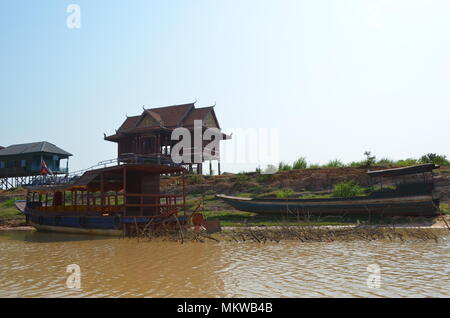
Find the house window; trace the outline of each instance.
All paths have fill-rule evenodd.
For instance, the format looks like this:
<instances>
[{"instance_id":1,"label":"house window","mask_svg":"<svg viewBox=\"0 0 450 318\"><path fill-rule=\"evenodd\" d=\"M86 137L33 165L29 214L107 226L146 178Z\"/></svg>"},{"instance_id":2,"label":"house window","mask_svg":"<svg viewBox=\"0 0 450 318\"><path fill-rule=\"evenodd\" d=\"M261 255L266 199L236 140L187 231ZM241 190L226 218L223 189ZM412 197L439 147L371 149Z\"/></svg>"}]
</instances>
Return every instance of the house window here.
<instances>
[{"instance_id":1,"label":"house window","mask_svg":"<svg viewBox=\"0 0 450 318\"><path fill-rule=\"evenodd\" d=\"M24 168L26 167L26 160L21 160L21 167Z\"/></svg>"},{"instance_id":2,"label":"house window","mask_svg":"<svg viewBox=\"0 0 450 318\"><path fill-rule=\"evenodd\" d=\"M0 168L3 169L5 168L5 162L4 161L0 161Z\"/></svg>"}]
</instances>

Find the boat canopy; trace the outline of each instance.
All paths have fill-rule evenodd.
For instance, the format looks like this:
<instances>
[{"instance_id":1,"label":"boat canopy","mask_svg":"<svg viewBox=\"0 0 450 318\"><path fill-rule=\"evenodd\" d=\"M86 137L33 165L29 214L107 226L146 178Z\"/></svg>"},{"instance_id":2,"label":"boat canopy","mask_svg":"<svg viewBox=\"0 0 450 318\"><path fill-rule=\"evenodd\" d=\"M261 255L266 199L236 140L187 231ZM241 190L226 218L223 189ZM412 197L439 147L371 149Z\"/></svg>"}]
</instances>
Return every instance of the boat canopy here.
<instances>
[{"instance_id":1,"label":"boat canopy","mask_svg":"<svg viewBox=\"0 0 450 318\"><path fill-rule=\"evenodd\" d=\"M366 173L371 177L391 177L409 175L413 174L426 173L432 172L435 169L437 169L441 167L439 165L431 164L421 164L423 165L409 166L410 167L397 168L381 170L369 171Z\"/></svg>"},{"instance_id":2,"label":"boat canopy","mask_svg":"<svg viewBox=\"0 0 450 318\"><path fill-rule=\"evenodd\" d=\"M186 172L184 168L180 166L173 166L153 164L124 164L105 168L87 171L82 175L71 182L59 184L25 186L24 188L32 192L37 192L44 193L49 192L78 190L99 191L102 189L102 182L104 191L118 191L123 188L124 176L125 172L135 172L150 175L155 175Z\"/></svg>"}]
</instances>

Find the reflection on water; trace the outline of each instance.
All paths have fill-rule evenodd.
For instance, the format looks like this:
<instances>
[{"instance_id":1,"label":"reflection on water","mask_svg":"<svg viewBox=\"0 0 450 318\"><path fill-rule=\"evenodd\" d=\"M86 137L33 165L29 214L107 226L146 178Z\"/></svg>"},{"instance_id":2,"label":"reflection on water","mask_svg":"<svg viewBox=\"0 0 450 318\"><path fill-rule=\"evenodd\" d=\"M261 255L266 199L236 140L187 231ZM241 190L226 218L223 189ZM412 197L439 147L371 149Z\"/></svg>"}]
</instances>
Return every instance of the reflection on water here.
<instances>
[{"instance_id":1,"label":"reflection on water","mask_svg":"<svg viewBox=\"0 0 450 318\"><path fill-rule=\"evenodd\" d=\"M312 243L286 242L262 245L247 243L195 243L183 244L168 242L138 242L134 239L96 238L86 236L29 232L0 232L0 297L348 297L375 297L379 296L398 297L450 296L450 267L448 263L450 252L450 240L448 236L439 241L398 243L394 242L359 242ZM81 267L81 290L67 289L66 284L66 265L77 264ZM367 287L367 279L370 274L367 270L369 264L378 264L381 269L381 288L375 289Z\"/></svg>"}]
</instances>

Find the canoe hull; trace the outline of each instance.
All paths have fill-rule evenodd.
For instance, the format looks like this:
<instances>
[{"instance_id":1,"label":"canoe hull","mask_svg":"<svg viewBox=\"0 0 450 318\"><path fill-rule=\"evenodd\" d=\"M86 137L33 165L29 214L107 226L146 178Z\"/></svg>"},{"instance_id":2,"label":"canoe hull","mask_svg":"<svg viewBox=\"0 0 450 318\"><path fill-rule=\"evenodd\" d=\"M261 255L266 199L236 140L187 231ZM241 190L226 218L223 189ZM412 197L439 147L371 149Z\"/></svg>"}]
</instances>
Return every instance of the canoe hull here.
<instances>
[{"instance_id":1,"label":"canoe hull","mask_svg":"<svg viewBox=\"0 0 450 318\"><path fill-rule=\"evenodd\" d=\"M346 199L342 198L330 199L252 199L224 196L224 195L217 196L236 209L241 211L252 212L260 214L273 214L290 213L302 215L340 215L349 214L360 215L369 214L373 215L400 216L435 216L438 212L439 201L433 199L431 195L425 195L404 197L382 198L354 198Z\"/></svg>"}]
</instances>

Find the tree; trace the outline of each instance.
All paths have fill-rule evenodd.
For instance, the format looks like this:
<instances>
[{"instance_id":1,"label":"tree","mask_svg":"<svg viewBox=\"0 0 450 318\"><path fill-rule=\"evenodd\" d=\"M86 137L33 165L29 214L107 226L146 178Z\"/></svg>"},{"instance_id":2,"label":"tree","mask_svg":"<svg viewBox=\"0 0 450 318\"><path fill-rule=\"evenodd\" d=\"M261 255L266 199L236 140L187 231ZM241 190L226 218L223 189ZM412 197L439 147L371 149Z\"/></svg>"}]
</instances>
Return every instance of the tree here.
<instances>
[{"instance_id":1,"label":"tree","mask_svg":"<svg viewBox=\"0 0 450 318\"><path fill-rule=\"evenodd\" d=\"M363 153L366 157L366 160L364 162L366 167L371 167L375 164L376 160L376 157L374 156L372 156L371 151L367 151Z\"/></svg>"}]
</instances>

